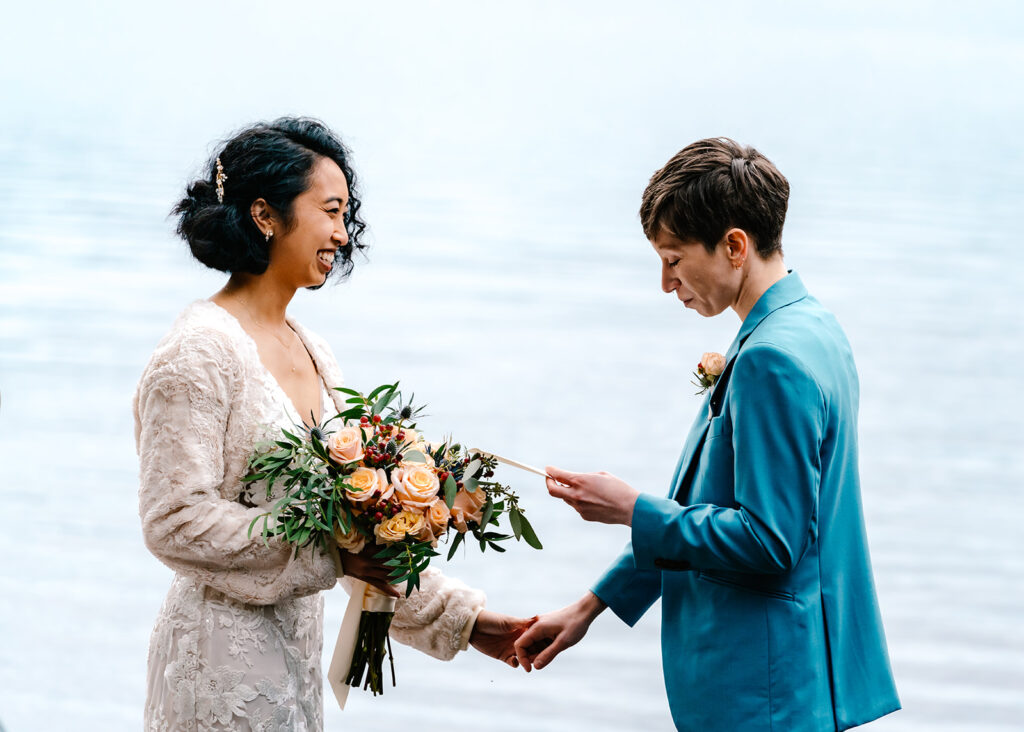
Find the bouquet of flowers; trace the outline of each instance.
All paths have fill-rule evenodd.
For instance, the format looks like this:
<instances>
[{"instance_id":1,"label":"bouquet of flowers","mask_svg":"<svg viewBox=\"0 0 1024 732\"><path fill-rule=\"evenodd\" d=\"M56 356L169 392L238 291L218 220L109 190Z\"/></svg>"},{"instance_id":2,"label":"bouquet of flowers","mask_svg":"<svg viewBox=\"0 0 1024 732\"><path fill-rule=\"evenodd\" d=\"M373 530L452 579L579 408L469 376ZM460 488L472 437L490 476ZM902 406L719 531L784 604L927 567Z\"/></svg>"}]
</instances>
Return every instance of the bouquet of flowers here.
<instances>
[{"instance_id":1,"label":"bouquet of flowers","mask_svg":"<svg viewBox=\"0 0 1024 732\"><path fill-rule=\"evenodd\" d=\"M249 526L250 536L261 519L264 542L275 535L298 550L313 546L329 549L331 542L352 553L360 553L369 543L381 547L374 556L390 568L389 581L393 584L405 582L406 597L419 587L420 575L435 555L440 540L447 542L449 561L470 534L482 550L505 551L499 543L512 537L495 530L505 514L515 537L540 550L542 546L521 508L516 493L493 479L497 462L492 456L465 448L451 440L428 444L415 428L422 409L404 402L397 383L382 385L365 395L349 388L335 388L346 395L348 408L314 427L298 426L293 432L282 430L281 439L259 445L250 462L246 482L266 480L267 499L273 501L275 484L280 492L270 511L257 517ZM394 607L393 601L362 612L346 684L370 689L375 695L383 692L383 660L391 654L388 633Z\"/></svg>"}]
</instances>

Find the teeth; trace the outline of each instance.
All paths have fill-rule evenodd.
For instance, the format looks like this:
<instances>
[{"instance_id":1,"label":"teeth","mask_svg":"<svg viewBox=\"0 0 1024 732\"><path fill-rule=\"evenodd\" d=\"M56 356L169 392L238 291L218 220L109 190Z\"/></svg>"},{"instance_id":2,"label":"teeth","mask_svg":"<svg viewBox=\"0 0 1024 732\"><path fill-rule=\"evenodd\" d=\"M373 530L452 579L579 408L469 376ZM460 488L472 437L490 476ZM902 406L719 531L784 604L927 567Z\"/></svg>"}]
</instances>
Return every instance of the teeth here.
<instances>
[{"instance_id":1,"label":"teeth","mask_svg":"<svg viewBox=\"0 0 1024 732\"><path fill-rule=\"evenodd\" d=\"M327 265L333 264L334 256L334 252L330 251L321 251L319 254L319 259Z\"/></svg>"}]
</instances>

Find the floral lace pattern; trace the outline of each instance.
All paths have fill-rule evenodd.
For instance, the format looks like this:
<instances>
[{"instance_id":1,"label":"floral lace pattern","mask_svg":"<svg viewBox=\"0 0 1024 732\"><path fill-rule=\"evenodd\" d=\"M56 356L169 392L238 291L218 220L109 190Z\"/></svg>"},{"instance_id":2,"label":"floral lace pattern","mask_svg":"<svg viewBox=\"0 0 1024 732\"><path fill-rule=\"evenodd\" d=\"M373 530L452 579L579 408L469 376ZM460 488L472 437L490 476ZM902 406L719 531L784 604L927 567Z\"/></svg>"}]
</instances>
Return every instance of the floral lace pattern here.
<instances>
[{"instance_id":1,"label":"floral lace pattern","mask_svg":"<svg viewBox=\"0 0 1024 732\"><path fill-rule=\"evenodd\" d=\"M254 446L275 426L290 427L298 418L286 395L260 361L256 345L229 313L208 300L190 304L158 346L144 372L134 398L137 443L140 459L140 513L146 547L176 573L154 626L149 648L145 729L150 732L226 730L322 730L322 679L321 666L323 599L318 592L336 585L338 561L325 553L307 551L293 557L290 548L274 540L265 545L257 530L248 538L249 522L263 511L268 500L264 488L251 491L242 502L240 481ZM433 570L423 575L421 590L398 604L392 637L439 658L450 659L464 646L470 625L484 603L483 594ZM290 320L308 350L325 385L340 386L343 379L327 344ZM344 409L340 393L324 390L325 408Z\"/></svg>"}]
</instances>

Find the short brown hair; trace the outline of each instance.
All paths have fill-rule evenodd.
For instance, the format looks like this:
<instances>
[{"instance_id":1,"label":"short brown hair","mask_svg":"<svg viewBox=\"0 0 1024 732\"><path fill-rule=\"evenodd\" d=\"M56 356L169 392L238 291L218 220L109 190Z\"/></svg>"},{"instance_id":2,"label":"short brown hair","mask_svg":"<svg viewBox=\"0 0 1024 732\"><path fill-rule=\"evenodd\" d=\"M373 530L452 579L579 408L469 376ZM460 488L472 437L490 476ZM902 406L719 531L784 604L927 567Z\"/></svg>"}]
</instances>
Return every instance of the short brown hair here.
<instances>
[{"instance_id":1,"label":"short brown hair","mask_svg":"<svg viewBox=\"0 0 1024 732\"><path fill-rule=\"evenodd\" d=\"M758 253L764 258L782 249L781 236L788 204L789 182L769 160L752 147L741 145L727 137L704 139L688 145L652 176L643 194L640 216L645 236L653 241L662 227L682 240L699 240L708 251L712 252L730 227L740 227L753 237Z\"/></svg>"}]
</instances>

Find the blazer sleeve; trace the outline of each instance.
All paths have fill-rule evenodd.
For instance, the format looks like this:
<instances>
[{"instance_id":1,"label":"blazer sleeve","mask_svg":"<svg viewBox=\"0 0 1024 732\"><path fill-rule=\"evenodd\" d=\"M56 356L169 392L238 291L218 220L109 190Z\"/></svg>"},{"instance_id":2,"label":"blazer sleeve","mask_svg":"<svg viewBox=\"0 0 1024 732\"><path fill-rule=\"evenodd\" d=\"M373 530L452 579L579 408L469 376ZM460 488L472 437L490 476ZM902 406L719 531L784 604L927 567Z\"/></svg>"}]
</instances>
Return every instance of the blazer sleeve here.
<instances>
[{"instance_id":1,"label":"blazer sleeve","mask_svg":"<svg viewBox=\"0 0 1024 732\"><path fill-rule=\"evenodd\" d=\"M336 558L319 550L300 551L295 556L289 546L275 538L265 545L258 527L248 536L249 524L266 509L246 506L220 495L225 473L224 454L225 434L242 367L235 352L217 333L193 330L181 334L158 351L144 373L135 396L136 439L140 462L139 506L144 540L148 549L168 567L243 602L260 605L274 604L289 597L306 595L335 586L338 573Z\"/></svg>"},{"instance_id":2,"label":"blazer sleeve","mask_svg":"<svg viewBox=\"0 0 1024 732\"><path fill-rule=\"evenodd\" d=\"M735 507L700 504L684 506L675 501L642 494L635 505L632 524L632 543L636 567L649 568L670 562L695 568L760 573L780 573L790 570L804 554L815 523L821 470L820 453L827 404L813 375L796 356L772 344L751 344L737 355L730 384L730 416L733 424L734 482Z\"/></svg>"},{"instance_id":3,"label":"blazer sleeve","mask_svg":"<svg viewBox=\"0 0 1024 732\"><path fill-rule=\"evenodd\" d=\"M662 589L660 570L637 569L631 544L629 542L620 556L590 590L609 607L619 618L632 627L661 595Z\"/></svg>"}]
</instances>

